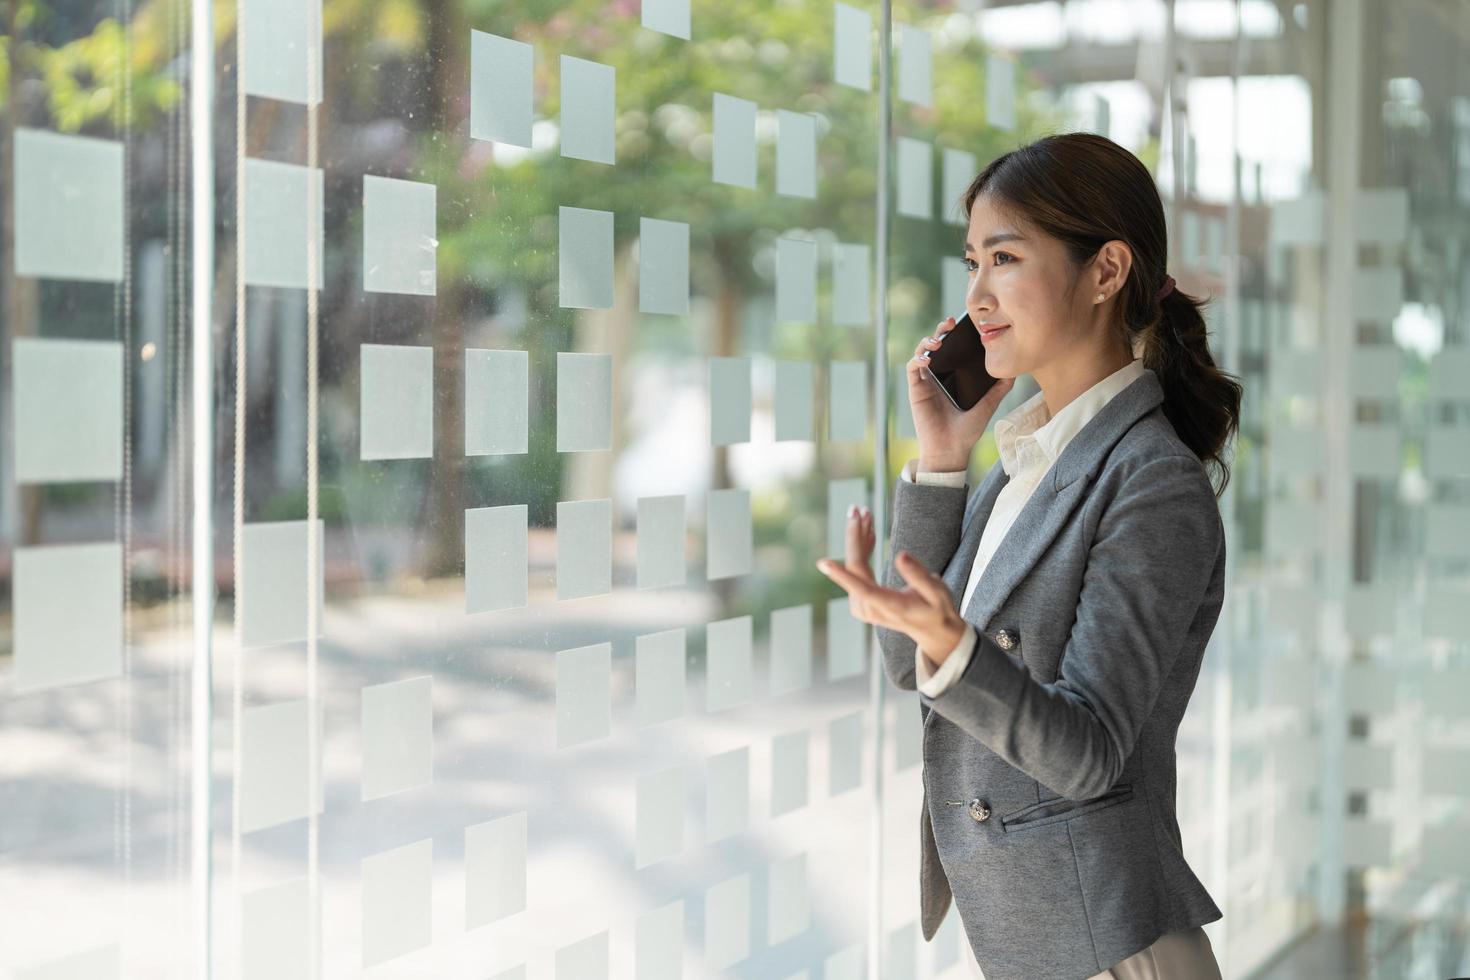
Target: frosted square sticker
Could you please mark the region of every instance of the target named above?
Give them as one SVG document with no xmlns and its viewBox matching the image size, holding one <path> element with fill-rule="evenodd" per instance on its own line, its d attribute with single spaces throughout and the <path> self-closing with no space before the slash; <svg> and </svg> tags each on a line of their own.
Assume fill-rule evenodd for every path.
<svg viewBox="0 0 1470 980">
<path fill-rule="evenodd" d="M 770 626 L 770 694 L 775 695 L 810 687 L 812 670 L 813 612 L 810 603 L 772 610 Z"/>
<path fill-rule="evenodd" d="M 776 735 L 772 740 L 771 783 L 771 815 L 775 817 L 805 806 L 808 801 L 808 733 L 804 730 Z"/>
<path fill-rule="evenodd" d="M 611 308 L 613 304 L 613 213 L 608 211 L 561 206 L 559 212 L 559 302 L 563 308 Z"/>
<path fill-rule="evenodd" d="M 705 890 L 705 960 L 710 970 L 723 970 L 747 958 L 750 951 L 750 874 L 744 873 L 722 881 Z"/>
<path fill-rule="evenodd" d="M 966 308 L 966 300 L 969 284 L 969 273 L 962 259 L 946 256 L 941 259 L 942 279 L 941 293 L 945 316 L 955 316 L 957 321 L 960 315 Z"/>
<path fill-rule="evenodd" d="M 814 240 L 782 236 L 776 239 L 776 317 L 778 321 L 798 321 L 811 323 L 817 320 L 816 291 L 817 267 L 817 248 Z"/>
<path fill-rule="evenodd" d="M 968 225 L 968 215 L 963 212 L 963 197 L 971 182 L 979 173 L 977 159 L 973 153 L 949 148 L 945 148 L 942 153 L 941 218 L 948 224 L 964 226 Z M 962 260 L 954 259 L 963 268 Z"/>
<path fill-rule="evenodd" d="M 313 794 L 310 782 L 309 749 L 311 736 L 309 725 L 315 722 L 320 733 L 320 711 L 312 712 L 306 699 L 298 699 L 274 704 L 246 707 L 241 715 L 240 776 L 240 830 L 246 833 L 308 817 L 314 804 L 317 813 L 323 809 L 320 782 Z"/>
<path fill-rule="evenodd" d="M 833 5 L 834 17 L 834 82 L 864 91 L 872 91 L 872 16 L 868 11 L 836 1 Z"/>
<path fill-rule="evenodd" d="M 26 338 L 17 337 L 12 341 L 15 426 L 15 471 L 18 482 L 29 483 L 120 480 L 122 476 L 123 436 L 123 348 L 119 342 Z"/>
<path fill-rule="evenodd" d="M 365 175 L 363 179 L 363 274 L 365 291 L 423 295 L 434 295 L 436 291 L 437 230 L 436 225 L 436 188 L 433 184 Z"/>
<path fill-rule="evenodd" d="M 848 326 L 867 326 L 872 322 L 870 293 L 871 285 L 871 253 L 868 244 L 838 243 L 832 246 L 833 300 L 833 324 Z"/>
<path fill-rule="evenodd" d="M 528 593 L 528 505 L 518 504 L 467 510 L 465 516 L 465 569 L 466 613 L 479 613 L 526 606 Z"/>
<path fill-rule="evenodd" d="M 361 361 L 360 394 L 360 444 L 362 460 L 378 460 L 433 457 L 433 348 L 425 346 L 362 344 L 360 350 Z"/>
<path fill-rule="evenodd" d="M 709 381 L 710 435 L 713 446 L 749 442 L 752 405 L 751 361 L 750 357 L 712 357 L 709 361 Z"/>
<path fill-rule="evenodd" d="M 775 365 L 774 415 L 775 441 L 810 441 L 814 439 L 814 368 L 810 362 L 778 360 Z"/>
<path fill-rule="evenodd" d="M 707 498 L 707 522 L 706 578 L 712 580 L 750 573 L 752 569 L 753 547 L 753 535 L 750 490 L 742 488 L 709 491 Z"/>
<path fill-rule="evenodd" d="M 122 667 L 123 555 L 120 543 L 15 547 L 13 596 L 14 624 L 14 683 L 18 693 L 120 676 Z"/>
<path fill-rule="evenodd" d="M 526 906 L 527 882 L 527 814 L 521 811 L 500 818 L 467 827 L 465 831 L 465 906 L 466 928 L 471 929 L 485 925 L 524 910 Z"/>
<path fill-rule="evenodd" d="M 888 940 L 885 951 L 885 966 L 881 975 L 887 980 L 916 980 L 916 942 L 917 930 L 912 922 L 896 929 L 888 930 Z"/>
<path fill-rule="evenodd" d="M 306 521 L 261 522 L 245 524 L 242 534 L 241 580 L 237 592 L 236 615 L 242 619 L 242 643 L 246 648 L 272 645 L 307 639 L 308 600 L 314 597 L 318 636 L 320 632 L 323 585 L 322 536 L 324 523 L 318 518 L 315 529 L 317 562 L 315 584 L 308 590 L 308 526 Z"/>
<path fill-rule="evenodd" d="M 690 27 L 690 0 L 643 0 L 641 7 L 641 24 L 646 28 L 687 40 L 691 38 Z"/>
<path fill-rule="evenodd" d="M 610 354 L 557 352 L 557 452 L 606 451 L 611 449 L 612 392 L 612 360 Z"/>
<path fill-rule="evenodd" d="M 932 199 L 933 164 L 931 144 L 906 137 L 897 137 L 897 174 L 898 190 L 896 207 L 898 214 L 921 219 L 933 218 Z"/>
<path fill-rule="evenodd" d="M 734 835 L 746 829 L 749 824 L 749 749 L 744 747 L 710 756 L 707 762 L 706 785 L 706 844 Z"/>
<path fill-rule="evenodd" d="M 639 497 L 637 503 L 637 588 L 642 589 L 681 585 L 686 582 L 685 545 L 686 530 L 685 499 L 681 494 L 657 497 Z"/>
<path fill-rule="evenodd" d="M 470 136 L 474 139 L 500 142 L 528 148 L 532 146 L 533 86 L 533 45 L 497 35 L 471 30 L 470 103 Z"/>
<path fill-rule="evenodd" d="M 303 877 L 244 893 L 241 905 L 241 934 L 242 980 L 310 980 L 309 952 L 311 912 L 308 880 Z"/>
<path fill-rule="evenodd" d="M 657 771 L 638 774 L 636 793 L 635 870 L 681 853 L 684 845 L 684 773 L 682 767 L 673 767 Z"/>
<path fill-rule="evenodd" d="M 861 980 L 863 961 L 860 947 L 853 945 L 826 956 L 824 963 L 823 980 Z"/>
<path fill-rule="evenodd" d="M 862 674 L 866 660 L 866 638 L 865 623 L 852 615 L 849 600 L 846 596 L 828 601 L 827 632 L 827 652 L 828 680 L 833 681 Z"/>
<path fill-rule="evenodd" d="M 611 66 L 566 55 L 561 55 L 561 151 L 563 156 L 607 164 L 615 163 L 614 131 L 616 76 L 615 69 Z"/>
<path fill-rule="evenodd" d="M 901 439 L 913 439 L 917 438 L 915 425 L 907 393 L 906 367 L 901 365 L 889 382 L 890 401 L 896 436 Z"/>
<path fill-rule="evenodd" d="M 636 923 L 635 948 L 635 980 L 683 980 L 683 949 L 684 909 L 682 900 L 677 900 L 639 916 Z"/>
<path fill-rule="evenodd" d="M 829 481 L 828 488 L 828 552 L 824 557 L 845 562 L 847 508 L 851 505 L 867 506 L 867 488 L 865 478 L 849 478 Z"/>
<path fill-rule="evenodd" d="M 689 309 L 689 227 L 687 223 L 640 217 L 639 266 L 639 312 L 678 315 L 688 314 Z"/>
<path fill-rule="evenodd" d="M 799 935 L 807 930 L 810 916 L 807 893 L 807 865 L 805 852 L 771 862 L 768 873 L 767 940 L 772 946 Z"/>
<path fill-rule="evenodd" d="M 119 283 L 123 277 L 124 150 L 122 142 L 16 127 L 14 139 L 14 258 L 16 275 Z"/>
<path fill-rule="evenodd" d="M 808 198 L 816 198 L 816 155 L 817 123 L 815 114 L 794 112 L 782 109 L 777 111 L 778 135 L 776 151 L 777 173 L 776 189 L 778 194 Z"/>
<path fill-rule="evenodd" d="M 557 949 L 555 957 L 555 980 L 607 980 L 609 973 L 609 952 L 608 931 L 603 931 Z"/>
<path fill-rule="evenodd" d="M 747 702 L 751 699 L 752 661 L 752 617 L 747 615 L 709 623 L 707 629 L 706 662 L 706 711 L 724 710 Z"/>
<path fill-rule="evenodd" d="M 611 643 L 602 643 L 560 651 L 556 654 L 556 746 L 563 748 L 606 737 L 610 730 Z"/>
<path fill-rule="evenodd" d="M 557 502 L 557 552 L 556 581 L 557 599 L 561 600 L 608 594 L 611 590 L 611 499 L 594 500 Z"/>
<path fill-rule="evenodd" d="M 927 30 L 909 24 L 897 24 L 901 52 L 898 85 L 898 92 L 900 99 L 922 106 L 931 107 L 933 103 L 932 57 L 932 37 Z"/>
<path fill-rule="evenodd" d="M 857 711 L 832 720 L 829 724 L 829 794 L 834 796 L 861 785 L 862 779 L 863 711 Z"/>
<path fill-rule="evenodd" d="M 986 71 L 986 95 L 987 121 L 990 126 L 1004 130 L 1013 130 L 1016 125 L 1016 62 L 1012 59 L 992 54 L 987 56 Z"/>
<path fill-rule="evenodd" d="M 713 181 L 748 188 L 756 187 L 756 103 L 721 93 L 713 93 Z"/>
<path fill-rule="evenodd" d="M 868 411 L 866 361 L 831 361 L 830 366 L 829 409 L 829 427 L 828 438 L 830 442 L 851 441 L 860 441 L 866 438 Z"/>
<path fill-rule="evenodd" d="M 362 966 L 368 967 L 383 963 L 429 945 L 432 937 L 432 838 L 420 841 L 370 856 L 361 861 L 361 903 Z"/>
<path fill-rule="evenodd" d="M 465 353 L 465 452 L 468 456 L 527 453 L 528 449 L 529 360 L 527 351 L 467 349 Z"/>
<path fill-rule="evenodd" d="M 246 29 L 241 32 L 240 66 L 242 87 L 247 94 L 306 105 L 320 103 L 322 90 L 321 0 L 241 0 L 239 18 Z"/>
<path fill-rule="evenodd" d="M 432 678 L 428 675 L 400 681 L 363 687 L 361 693 L 362 800 L 371 800 L 429 784 L 433 777 L 433 733 Z"/>
<path fill-rule="evenodd" d="M 245 283 L 252 285 L 297 288 L 321 288 L 324 251 L 323 224 L 323 175 L 320 169 L 260 159 L 245 159 L 243 191 L 245 223 L 241 232 Z"/>
<path fill-rule="evenodd" d="M 687 635 L 685 629 L 679 628 L 637 637 L 635 654 L 636 714 L 638 727 L 643 727 L 678 718 L 685 713 Z"/>
</svg>

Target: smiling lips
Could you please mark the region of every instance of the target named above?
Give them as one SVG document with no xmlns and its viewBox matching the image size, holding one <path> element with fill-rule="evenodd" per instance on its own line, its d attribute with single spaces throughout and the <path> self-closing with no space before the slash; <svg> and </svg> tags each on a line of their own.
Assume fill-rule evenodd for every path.
<svg viewBox="0 0 1470 980">
<path fill-rule="evenodd" d="M 1010 325 L 998 325 L 988 329 L 982 325 L 980 331 L 982 343 L 986 343 L 998 336 Z"/>
</svg>

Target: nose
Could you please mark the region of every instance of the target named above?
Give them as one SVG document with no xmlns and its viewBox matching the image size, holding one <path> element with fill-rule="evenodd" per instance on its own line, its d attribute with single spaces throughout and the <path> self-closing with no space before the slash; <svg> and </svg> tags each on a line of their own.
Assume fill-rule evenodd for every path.
<svg viewBox="0 0 1470 980">
<path fill-rule="evenodd" d="M 973 318 L 978 315 L 982 316 L 994 310 L 996 306 L 995 298 L 988 288 L 982 268 L 971 276 L 966 295 L 966 306 Z"/>
</svg>

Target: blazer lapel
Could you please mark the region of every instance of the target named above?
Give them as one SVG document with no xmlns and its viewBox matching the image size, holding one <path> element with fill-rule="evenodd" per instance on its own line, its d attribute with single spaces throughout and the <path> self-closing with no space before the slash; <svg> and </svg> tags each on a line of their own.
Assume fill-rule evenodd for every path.
<svg viewBox="0 0 1470 980">
<path fill-rule="evenodd" d="M 1143 373 L 1107 403 L 1073 438 L 1030 496 L 982 574 L 962 617 L 982 630 L 1047 549 L 1085 495 L 1087 487 L 1118 440 L 1137 420 L 1163 402 L 1163 391 L 1154 371 L 1145 368 Z M 992 487 L 989 475 L 978 492 L 985 494 L 964 537 L 952 569 L 957 566 L 958 589 L 950 585 L 955 594 L 962 597 L 985 524 L 993 510 L 996 496 L 1009 479 L 998 463 L 991 469 L 1003 471 Z"/>
</svg>

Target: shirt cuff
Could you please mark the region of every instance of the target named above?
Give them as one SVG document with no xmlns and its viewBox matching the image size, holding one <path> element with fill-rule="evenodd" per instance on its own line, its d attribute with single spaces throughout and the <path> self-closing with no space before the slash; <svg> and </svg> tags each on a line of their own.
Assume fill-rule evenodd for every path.
<svg viewBox="0 0 1470 980">
<path fill-rule="evenodd" d="M 939 668 L 931 673 L 922 650 L 916 646 L 916 671 L 919 691 L 930 698 L 936 697 L 951 686 L 964 671 L 972 655 L 977 638 L 976 632 L 973 626 L 967 624 L 963 636 Z"/>
<path fill-rule="evenodd" d="M 966 484 L 967 470 L 951 471 L 917 471 L 917 459 L 911 459 L 905 465 L 901 473 L 901 477 L 908 482 L 926 485 L 934 485 L 954 487 L 964 487 Z"/>
</svg>

